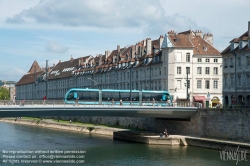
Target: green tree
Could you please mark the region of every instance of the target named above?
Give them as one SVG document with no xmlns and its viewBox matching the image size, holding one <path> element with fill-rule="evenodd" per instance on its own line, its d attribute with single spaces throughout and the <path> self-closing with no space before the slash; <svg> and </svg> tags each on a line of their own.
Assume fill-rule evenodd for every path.
<svg viewBox="0 0 250 166">
<path fill-rule="evenodd" d="M 10 95 L 9 90 L 3 87 L 0 87 L 0 100 L 4 100 L 6 96 L 7 101 L 8 100 L 10 99 Z"/>
</svg>

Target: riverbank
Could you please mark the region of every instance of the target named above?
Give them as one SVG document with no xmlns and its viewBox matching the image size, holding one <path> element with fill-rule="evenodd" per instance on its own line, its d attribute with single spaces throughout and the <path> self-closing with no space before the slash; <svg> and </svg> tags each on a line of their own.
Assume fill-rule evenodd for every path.
<svg viewBox="0 0 250 166">
<path fill-rule="evenodd" d="M 199 137 L 195 137 L 179 135 L 170 135 L 166 138 L 161 136 L 161 137 L 157 134 L 150 132 L 125 131 L 116 131 L 118 132 L 114 132 L 113 138 L 115 139 L 133 142 L 137 142 L 142 143 L 154 145 L 169 145 L 190 146 L 194 146 L 204 148 L 214 149 L 216 150 L 225 151 L 225 150 L 233 152 L 243 152 L 247 154 L 250 154 L 250 145 L 249 143 L 245 143 L 232 141 L 216 139 L 211 139 Z"/>
<path fill-rule="evenodd" d="M 115 128 L 111 127 L 101 126 L 91 124 L 71 123 L 67 121 L 62 121 L 58 122 L 52 119 L 47 119 L 31 118 L 25 119 L 27 118 L 3 118 L 5 119 L 0 119 L 0 121 L 9 123 L 25 125 L 41 127 L 54 129 L 59 130 L 64 130 L 77 132 L 90 133 L 104 135 L 109 136 L 113 136 L 113 139 L 117 139 L 125 141 L 142 143 L 154 145 L 169 145 L 174 146 L 172 145 L 183 146 L 193 146 L 218 150 L 225 151 L 223 150 L 236 151 L 244 151 L 248 154 L 250 154 L 250 143 L 245 143 L 225 140 L 217 139 L 212 139 L 197 137 L 186 136 L 180 135 L 170 135 L 168 138 L 162 137 L 157 133 L 146 131 L 134 131 L 127 129 Z"/>
<path fill-rule="evenodd" d="M 41 127 L 54 129 L 59 130 L 65 130 L 79 132 L 89 133 L 98 134 L 102 135 L 113 136 L 113 133 L 119 131 L 127 131 L 130 129 L 125 129 L 109 127 L 87 124 L 86 125 L 78 123 L 71 123 L 69 122 L 67 123 L 64 121 L 57 122 L 52 119 L 47 119 L 29 118 L 2 118 L 4 119 L 0 119 L 0 122 L 5 122 L 9 123 L 25 125 Z"/>
</svg>

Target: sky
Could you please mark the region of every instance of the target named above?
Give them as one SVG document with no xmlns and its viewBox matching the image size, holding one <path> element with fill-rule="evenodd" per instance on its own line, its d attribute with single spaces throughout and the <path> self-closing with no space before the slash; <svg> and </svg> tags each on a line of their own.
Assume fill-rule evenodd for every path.
<svg viewBox="0 0 250 166">
<path fill-rule="evenodd" d="M 50 66 L 59 62 L 69 60 L 71 56 L 77 58 L 91 55 L 104 54 L 106 50 L 115 50 L 119 44 L 122 47 L 133 45 L 142 40 L 148 38 L 153 40 L 158 39 L 160 35 L 164 35 L 169 31 L 173 29 L 176 33 L 188 30 L 200 30 L 204 33 L 212 33 L 214 38 L 214 47 L 220 51 L 224 50 L 232 39 L 238 37 L 247 31 L 250 18 L 250 0 L 212 0 L 208 1 L 194 0 L 179 0 L 177 1 L 169 0 L 68 0 L 0 0 L 0 80 L 15 81 L 19 81 L 22 76 L 28 72 L 35 59 L 41 67 L 45 67 L 47 59 Z"/>
</svg>

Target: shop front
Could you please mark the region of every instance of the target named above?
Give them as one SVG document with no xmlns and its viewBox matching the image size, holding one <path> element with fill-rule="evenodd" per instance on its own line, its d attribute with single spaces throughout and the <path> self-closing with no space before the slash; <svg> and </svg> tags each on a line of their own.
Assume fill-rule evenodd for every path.
<svg viewBox="0 0 250 166">
<path fill-rule="evenodd" d="M 215 96 L 211 99 L 212 105 L 212 107 L 218 107 L 220 105 L 220 101 L 218 97 L 216 96 Z"/>
<path fill-rule="evenodd" d="M 204 102 L 206 99 L 206 97 L 204 96 L 193 96 L 193 106 L 196 107 L 203 108 L 204 106 Z"/>
</svg>

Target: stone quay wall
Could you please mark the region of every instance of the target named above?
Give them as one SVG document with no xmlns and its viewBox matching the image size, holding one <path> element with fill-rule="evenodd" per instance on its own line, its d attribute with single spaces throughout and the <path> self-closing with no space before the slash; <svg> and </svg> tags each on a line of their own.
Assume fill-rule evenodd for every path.
<svg viewBox="0 0 250 166">
<path fill-rule="evenodd" d="M 152 131 L 160 133 L 163 133 L 165 128 L 167 129 L 170 135 L 185 135 L 190 136 L 210 138 L 230 140 L 245 142 L 250 142 L 250 110 L 244 109 L 241 110 L 237 109 L 201 109 L 192 116 L 190 120 L 187 121 L 174 119 L 156 118 L 144 118 L 122 117 L 60 117 L 60 119 L 68 120 L 72 119 L 76 121 L 99 124 L 118 125 L 123 126 L 128 128 L 132 128 Z"/>
</svg>

